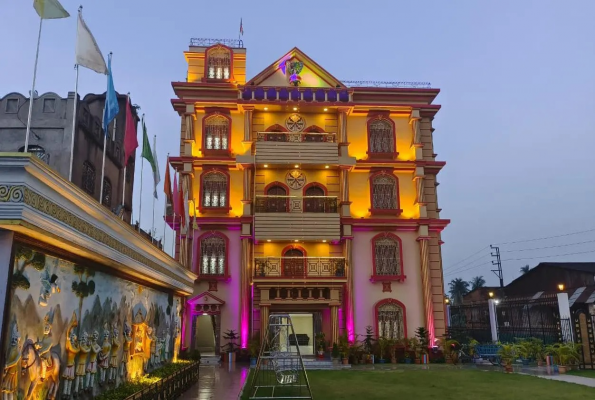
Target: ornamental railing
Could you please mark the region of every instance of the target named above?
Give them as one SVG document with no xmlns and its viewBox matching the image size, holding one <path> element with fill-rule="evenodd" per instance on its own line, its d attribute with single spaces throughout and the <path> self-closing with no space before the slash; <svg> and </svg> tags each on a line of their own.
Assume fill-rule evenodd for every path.
<svg viewBox="0 0 595 400">
<path fill-rule="evenodd" d="M 270 195 L 265 196 L 260 195 L 255 198 L 255 213 L 337 213 L 338 203 L 338 198 L 334 196 L 277 196 Z"/>
<path fill-rule="evenodd" d="M 431 82 L 418 82 L 396 81 L 381 81 L 359 80 L 343 80 L 342 83 L 348 87 L 373 87 L 396 88 L 431 88 Z"/>
<path fill-rule="evenodd" d="M 255 259 L 254 278 L 261 278 L 345 278 L 345 258 L 341 257 L 257 257 Z"/>
<path fill-rule="evenodd" d="M 238 90 L 238 99 L 246 101 L 263 101 L 267 102 L 274 101 L 290 101 L 317 102 L 344 103 L 352 101 L 352 91 L 347 88 L 323 88 L 301 87 L 254 87 L 246 86 Z"/>
<path fill-rule="evenodd" d="M 239 39 L 227 39 L 205 38 L 190 38 L 190 46 L 207 47 L 212 46 L 217 44 L 221 44 L 233 48 L 244 48 L 243 41 Z"/>
<path fill-rule="evenodd" d="M 130 396 L 125 398 L 125 400 L 151 400 L 174 399 L 178 398 L 194 384 L 198 381 L 199 375 L 199 362 L 194 363 L 173 373 L 173 374 Z"/>
<path fill-rule="evenodd" d="M 320 133 L 310 132 L 257 132 L 256 141 L 283 142 L 329 142 L 334 143 L 336 140 L 336 133 L 324 132 Z"/>
</svg>

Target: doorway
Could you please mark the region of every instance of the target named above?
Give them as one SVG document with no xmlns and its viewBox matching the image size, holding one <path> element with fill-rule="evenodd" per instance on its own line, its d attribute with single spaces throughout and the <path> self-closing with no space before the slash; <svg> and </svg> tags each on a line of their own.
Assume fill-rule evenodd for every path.
<svg viewBox="0 0 595 400">
<path fill-rule="evenodd" d="M 292 351 L 296 351 L 295 345 L 296 339 L 302 355 L 314 355 L 315 345 L 314 320 L 314 315 L 311 313 L 293 313 L 288 315 L 290 315 L 296 337 L 295 339 L 290 339 L 290 345 L 292 345 Z"/>
<path fill-rule="evenodd" d="M 202 356 L 219 355 L 220 351 L 220 314 L 208 314 L 205 313 L 201 314 L 193 315 L 192 328 L 191 349 L 200 351 Z"/>
</svg>

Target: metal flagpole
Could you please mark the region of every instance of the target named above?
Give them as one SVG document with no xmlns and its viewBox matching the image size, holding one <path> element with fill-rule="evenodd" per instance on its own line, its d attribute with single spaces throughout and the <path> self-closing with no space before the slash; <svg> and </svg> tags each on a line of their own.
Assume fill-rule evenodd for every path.
<svg viewBox="0 0 595 400">
<path fill-rule="evenodd" d="M 73 181 L 72 180 L 74 149 L 76 130 L 76 123 L 78 104 L 78 91 L 79 69 L 79 65 L 75 63 L 76 78 L 75 85 L 74 102 L 73 111 L 72 132 L 70 154 L 69 178 L 69 181 Z"/>
<path fill-rule="evenodd" d="M 151 234 L 153 237 L 155 230 L 155 202 L 156 198 L 155 198 L 157 187 L 156 189 L 155 174 L 155 170 L 153 175 L 154 181 L 154 189 L 153 198 L 152 219 L 152 223 Z M 153 154 L 156 154 L 155 145 L 156 147 L 156 135 L 154 135 L 153 150 Z M 155 164 L 155 159 L 154 162 Z"/>
<path fill-rule="evenodd" d="M 167 205 L 167 195 L 164 199 L 164 213 L 163 211 L 164 220 L 163 239 L 165 244 L 166 227 L 167 225 L 166 219 Z M 166 176 L 169 176 L 168 172 L 169 166 L 169 152 L 167 156 L 166 171 Z"/>
<path fill-rule="evenodd" d="M 142 151 L 141 154 L 141 165 L 140 184 L 140 188 L 139 209 L 139 215 L 138 219 L 139 225 L 139 233 L 141 229 L 141 223 L 142 213 L 141 215 L 142 207 L 142 202 L 143 178 L 143 174 L 144 158 L 142 155 Z M 144 129 L 144 114 L 143 113 L 141 124 L 141 129 Z M 143 131 L 143 151 L 144 149 L 144 130 Z"/>
<path fill-rule="evenodd" d="M 128 160 L 126 158 L 124 161 L 124 167 L 123 178 L 122 183 L 123 181 L 122 198 L 122 207 L 124 210 L 125 202 L 125 194 L 126 180 L 127 164 Z M 129 93 L 128 91 L 127 96 L 126 107 L 130 106 L 129 105 Z M 130 222 L 131 224 L 133 223 L 132 218 L 132 213 Z M 124 213 L 122 213 L 122 221 L 124 218 Z M 124 128 L 126 131 L 126 121 L 125 124 Z M 126 110 L 125 114 L 126 116 L 127 112 Z M 125 139 L 125 135 L 124 133 L 124 137 Z"/>
<path fill-rule="evenodd" d="M 175 238 L 176 240 L 175 225 L 176 215 L 177 214 L 173 213 L 173 218 L 172 229 L 173 233 L 172 244 L 172 258 L 175 258 Z"/>
<path fill-rule="evenodd" d="M 73 111 L 72 134 L 71 140 L 70 155 L 69 177 L 69 181 L 72 181 L 73 162 L 74 152 L 74 147 L 76 131 L 76 122 L 78 106 L 78 91 L 79 69 L 79 65 L 75 63 L 75 76 L 76 74 L 75 85 L 74 102 Z M 79 16 L 82 11 L 82 4 L 78 10 Z M 78 39 L 78 18 L 77 20 L 77 41 Z"/>
<path fill-rule="evenodd" d="M 101 205 L 102 202 L 103 191 L 104 185 L 105 168 L 106 150 L 107 142 L 109 138 L 109 136 L 108 132 L 104 132 L 104 144 L 103 148 L 102 167 L 101 181 L 100 188 L 99 201 Z M 111 63 L 112 56 L 112 52 L 110 52 L 108 56 L 108 58 Z M 104 108 L 107 107 L 107 97 L 108 95 L 106 91 L 106 96 Z"/>
<path fill-rule="evenodd" d="M 43 18 L 40 17 L 40 21 L 39 28 L 37 44 L 35 60 L 32 87 L 30 97 L 26 133 L 24 152 L 28 152 L 28 145 L 31 125 L 32 113 L 34 99 L 36 76 L 37 68 L 39 52 L 41 34 L 42 30 L 42 26 Z"/>
<path fill-rule="evenodd" d="M 179 227 L 179 257 L 178 261 L 181 262 L 182 238 L 182 218 L 186 218 L 183 214 L 185 213 L 185 207 L 182 207 L 180 218 Z M 183 196 L 183 185 L 180 179 L 181 177 L 179 173 L 178 172 L 178 176 L 179 188 L 182 188 L 179 192 L 179 196 Z"/>
</svg>

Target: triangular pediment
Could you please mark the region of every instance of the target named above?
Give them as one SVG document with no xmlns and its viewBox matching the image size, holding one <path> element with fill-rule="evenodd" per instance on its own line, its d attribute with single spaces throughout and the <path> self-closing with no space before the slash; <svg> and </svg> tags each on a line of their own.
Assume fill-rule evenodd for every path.
<svg viewBox="0 0 595 400">
<path fill-rule="evenodd" d="M 247 85 L 254 86 L 289 87 L 295 85 L 291 81 L 299 80 L 299 86 L 305 87 L 322 88 L 326 88 L 345 87 L 342 83 L 299 49 L 295 47 L 264 70 L 253 78 L 248 81 Z"/>
<path fill-rule="evenodd" d="M 211 293 L 207 291 L 200 294 L 188 300 L 188 303 L 192 305 L 202 304 L 205 305 L 224 305 L 225 301 L 222 300 Z"/>
</svg>

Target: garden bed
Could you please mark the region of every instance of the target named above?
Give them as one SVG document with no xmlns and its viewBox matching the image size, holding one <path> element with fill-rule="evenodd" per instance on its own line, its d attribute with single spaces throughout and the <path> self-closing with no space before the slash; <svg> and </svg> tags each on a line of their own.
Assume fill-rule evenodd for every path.
<svg viewBox="0 0 595 400">
<path fill-rule="evenodd" d="M 144 376 L 122 384 L 116 388 L 105 392 L 94 398 L 98 400 L 130 400 L 141 399 L 145 400 L 150 399 L 174 399 L 178 397 L 193 384 L 198 381 L 199 371 L 199 361 L 178 361 L 159 368 Z"/>
</svg>

